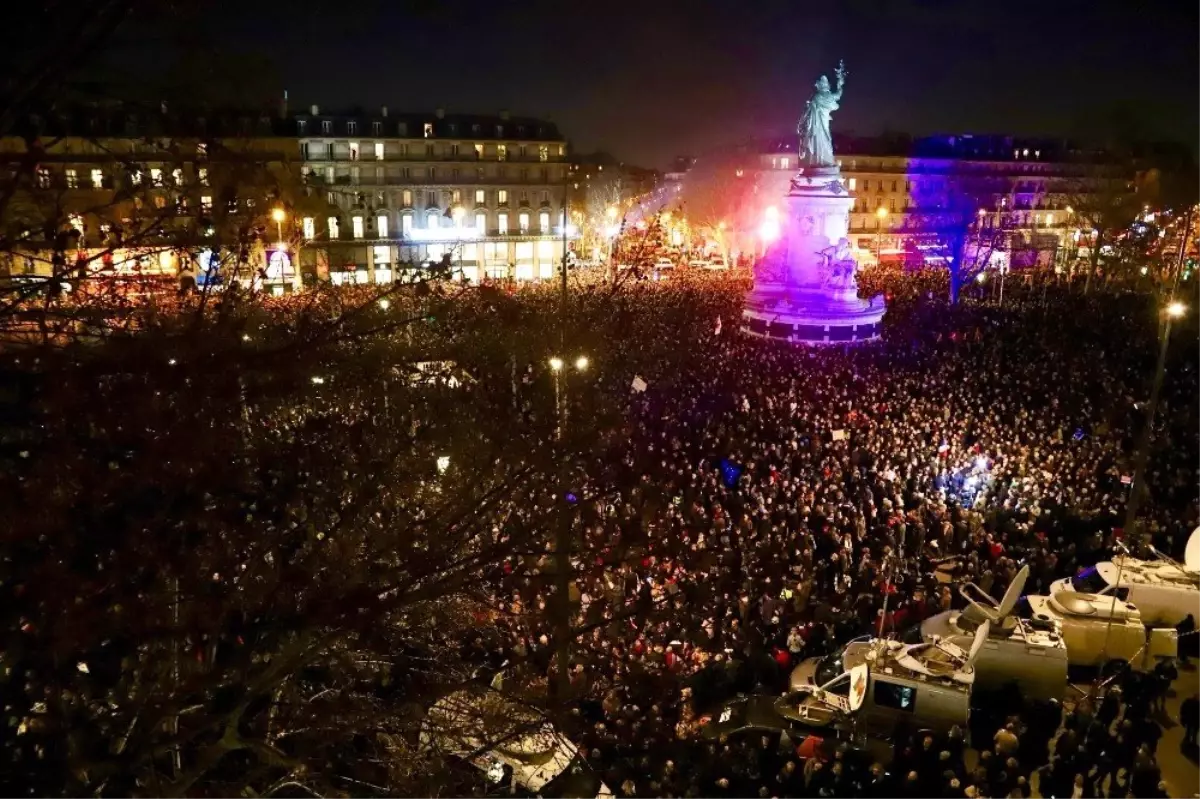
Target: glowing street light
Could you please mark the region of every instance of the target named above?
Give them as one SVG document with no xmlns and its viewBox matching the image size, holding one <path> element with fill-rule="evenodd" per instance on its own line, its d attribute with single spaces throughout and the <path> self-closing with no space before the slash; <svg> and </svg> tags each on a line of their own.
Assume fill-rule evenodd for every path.
<svg viewBox="0 0 1200 799">
<path fill-rule="evenodd" d="M 881 206 L 874 212 L 879 221 L 877 227 L 877 261 L 882 262 L 882 242 L 883 222 L 887 217 L 889 212 L 885 207 Z"/>
<path fill-rule="evenodd" d="M 281 244 L 283 242 L 282 223 L 286 220 L 287 215 L 284 209 L 279 207 L 277 207 L 272 210 L 271 215 L 272 219 L 277 223 L 277 227 L 278 239 Z"/>
<path fill-rule="evenodd" d="M 579 356 L 575 362 L 575 366 L 577 370 L 581 372 L 586 371 L 589 364 L 589 359 L 585 356 Z"/>
<path fill-rule="evenodd" d="M 1182 302 L 1174 301 L 1167 306 L 1167 312 L 1170 317 L 1175 318 L 1181 318 L 1186 312 L 1187 308 Z"/>
<path fill-rule="evenodd" d="M 558 372 L 562 369 L 564 364 L 561 358 L 555 357 L 549 358 L 549 364 L 551 368 L 554 372 Z"/>
<path fill-rule="evenodd" d="M 609 220 L 615 220 L 619 212 L 616 206 L 612 205 L 607 208 L 606 215 Z"/>
<path fill-rule="evenodd" d="M 778 209 L 774 206 L 768 206 L 764 212 L 764 219 L 760 227 L 760 235 L 765 244 L 769 244 L 779 238 L 781 230 L 780 226 Z"/>
</svg>

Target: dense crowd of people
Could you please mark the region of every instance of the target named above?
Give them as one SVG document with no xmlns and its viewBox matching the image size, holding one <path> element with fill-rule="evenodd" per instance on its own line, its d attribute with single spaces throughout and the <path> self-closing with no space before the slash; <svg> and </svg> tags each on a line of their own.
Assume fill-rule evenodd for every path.
<svg viewBox="0 0 1200 799">
<path fill-rule="evenodd" d="M 578 465 L 578 507 L 573 599 L 579 636 L 571 650 L 571 682 L 580 703 L 573 735 L 604 782 L 623 795 L 700 796 L 1028 796 L 1037 781 L 1042 796 L 1163 796 L 1155 758 L 1160 722 L 1150 714 L 1167 688 L 1162 675 L 1134 675 L 1112 684 L 1097 707 L 980 707 L 968 729 L 944 738 L 898 729 L 891 762 L 870 762 L 847 750 L 802 759 L 757 734 L 709 742 L 700 733 L 710 711 L 736 691 L 780 694 L 800 659 L 829 652 L 864 633 L 896 633 L 939 611 L 961 606 L 954 582 L 969 579 L 999 597 L 1023 563 L 1032 567 L 1026 593 L 1046 592 L 1051 581 L 1110 555 L 1123 525 L 1134 446 L 1145 412 L 1155 342 L 1154 313 L 1140 296 L 1053 291 L 1047 314 L 1045 288 L 1011 290 L 1004 308 L 977 301 L 953 309 L 915 293 L 896 301 L 881 343 L 809 350 L 766 343 L 736 332 L 741 290 L 713 284 L 681 306 L 666 285 L 644 292 L 639 315 L 586 390 L 610 392 L 628 404 L 620 458 L 598 451 Z M 1195 451 L 1197 443 L 1195 337 L 1188 332 L 1173 351 L 1160 404 L 1141 529 L 1161 552 L 1178 553 L 1197 522 Z M 553 601 L 552 556 L 509 565 L 499 577 L 510 636 L 496 654 L 553 681 L 555 638 L 547 613 L 523 613 Z M 645 380 L 645 391 L 629 390 L 634 375 Z"/>
</svg>

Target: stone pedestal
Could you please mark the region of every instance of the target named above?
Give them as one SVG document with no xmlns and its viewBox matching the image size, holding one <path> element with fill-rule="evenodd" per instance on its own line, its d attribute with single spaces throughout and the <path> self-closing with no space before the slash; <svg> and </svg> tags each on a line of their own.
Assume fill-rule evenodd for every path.
<svg viewBox="0 0 1200 799">
<path fill-rule="evenodd" d="M 840 242 L 847 247 L 849 212 L 855 201 L 844 188 L 838 167 L 806 168 L 793 178 L 786 200 L 787 210 L 780 237 L 756 266 L 754 286 L 745 299 L 742 328 L 748 334 L 800 344 L 851 343 L 878 338 L 885 306 L 882 298 L 859 299 L 852 268 L 839 267 L 834 253 Z"/>
</svg>

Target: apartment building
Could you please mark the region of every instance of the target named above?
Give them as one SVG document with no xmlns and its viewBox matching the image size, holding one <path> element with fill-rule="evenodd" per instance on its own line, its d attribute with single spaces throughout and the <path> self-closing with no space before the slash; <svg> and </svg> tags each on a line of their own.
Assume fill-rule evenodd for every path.
<svg viewBox="0 0 1200 799">
<path fill-rule="evenodd" d="M 290 116 L 287 124 L 297 138 L 301 157 L 301 177 L 315 200 L 300 219 L 303 244 L 301 259 L 305 269 L 338 283 L 382 283 L 446 257 L 464 278 L 474 281 L 484 278 L 531 280 L 552 278 L 578 231 L 564 215 L 567 192 L 567 143 L 552 122 L 500 113 L 494 116 L 448 114 L 441 109 L 428 113 L 392 113 L 386 106 L 373 113 L 328 113 L 313 105 L 307 112 Z"/>
</svg>

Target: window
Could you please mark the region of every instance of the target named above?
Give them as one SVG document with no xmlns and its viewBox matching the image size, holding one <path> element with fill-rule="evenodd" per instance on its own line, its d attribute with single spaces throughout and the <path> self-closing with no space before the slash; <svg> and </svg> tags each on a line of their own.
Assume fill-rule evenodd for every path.
<svg viewBox="0 0 1200 799">
<path fill-rule="evenodd" d="M 133 168 L 130 174 L 130 181 L 132 185 L 136 186 L 141 184 L 143 179 L 141 169 Z"/>
<path fill-rule="evenodd" d="M 350 160 L 358 160 L 360 152 L 359 143 L 355 141 L 350 141 L 348 145 L 349 156 Z"/>
<path fill-rule="evenodd" d="M 895 198 L 890 198 L 890 211 L 894 213 L 897 209 L 897 202 Z"/>
<path fill-rule="evenodd" d="M 209 186 L 208 169 L 202 167 L 198 169 L 197 174 L 200 185 L 205 186 Z"/>
<path fill-rule="evenodd" d="M 160 195 L 155 197 L 155 207 L 159 209 L 164 209 L 166 205 L 166 198 Z"/>
<path fill-rule="evenodd" d="M 780 168 L 785 170 L 789 168 L 790 164 L 790 158 L 785 156 L 780 159 Z"/>
<path fill-rule="evenodd" d="M 327 194 L 327 203 L 331 205 L 338 205 L 338 194 L 330 190 Z"/>
<path fill-rule="evenodd" d="M 558 152 L 559 157 L 564 157 L 565 153 L 565 145 L 559 145 Z"/>
<path fill-rule="evenodd" d="M 450 147 L 450 152 L 453 157 L 457 158 L 460 152 L 459 143 L 453 143 Z"/>
<path fill-rule="evenodd" d="M 911 713 L 915 711 L 916 688 L 874 679 L 873 702 L 880 706 Z"/>
<path fill-rule="evenodd" d="M 37 184 L 39 188 L 49 188 L 51 182 L 49 169 L 45 167 L 37 167 Z"/>
<path fill-rule="evenodd" d="M 172 170 L 172 185 L 177 186 L 183 186 L 183 177 L 181 168 L 176 168 Z"/>
<path fill-rule="evenodd" d="M 411 234 L 412 226 L 412 214 L 405 214 L 401 216 L 401 232 L 403 236 L 407 237 Z"/>
<path fill-rule="evenodd" d="M 507 205 L 508 201 L 508 194 L 507 190 L 501 189 L 497 191 L 497 203 L 502 206 Z"/>
<path fill-rule="evenodd" d="M 504 136 L 504 126 L 499 124 L 495 125 L 495 137 L 500 138 Z"/>
<path fill-rule="evenodd" d="M 539 228 L 541 233 L 546 234 L 550 232 L 550 214 L 547 212 L 541 212 L 539 215 Z"/>
<path fill-rule="evenodd" d="M 544 190 L 540 192 L 540 205 L 544 206 L 549 204 L 549 191 Z"/>
<path fill-rule="evenodd" d="M 310 240 L 315 238 L 315 220 L 311 217 L 304 217 L 302 221 L 302 234 L 305 239 Z"/>
<path fill-rule="evenodd" d="M 507 144 L 497 144 L 497 153 L 498 161 L 505 161 L 507 158 Z"/>
<path fill-rule="evenodd" d="M 486 202 L 486 194 L 485 190 L 481 189 L 477 189 L 475 192 L 475 201 L 476 205 L 484 205 Z"/>
<path fill-rule="evenodd" d="M 475 143 L 474 146 L 475 155 L 477 159 L 482 159 L 484 154 L 484 145 L 481 143 Z"/>
<path fill-rule="evenodd" d="M 518 148 L 518 152 L 521 159 L 525 158 L 527 154 L 527 149 L 526 145 L 522 144 Z"/>
<path fill-rule="evenodd" d="M 388 219 L 387 215 L 379 215 L 377 218 L 377 236 L 380 238 L 386 238 L 388 235 Z"/>
<path fill-rule="evenodd" d="M 364 230 L 363 218 L 360 216 L 354 216 L 352 219 L 352 234 L 353 238 L 359 239 L 363 238 Z"/>
<path fill-rule="evenodd" d="M 401 205 L 404 207 L 411 207 L 413 203 L 413 194 L 411 190 L 403 190 L 401 193 Z"/>
<path fill-rule="evenodd" d="M 78 187 L 78 180 L 77 171 L 71 167 L 65 170 L 66 185 L 68 189 L 73 189 Z"/>
<path fill-rule="evenodd" d="M 208 153 L 207 148 L 207 143 L 201 142 L 196 145 L 196 153 L 198 158 L 202 159 L 206 158 Z"/>
<path fill-rule="evenodd" d="M 433 125 L 432 123 L 426 122 L 423 126 L 423 138 L 431 138 L 434 134 Z"/>
<path fill-rule="evenodd" d="M 306 133 L 307 121 L 305 120 L 297 120 L 297 129 L 298 133 L 302 135 Z"/>
<path fill-rule="evenodd" d="M 372 124 L 372 134 L 376 136 L 382 135 L 382 122 L 378 121 L 374 121 Z"/>
<path fill-rule="evenodd" d="M 503 235 L 508 233 L 508 215 L 505 213 L 501 213 L 497 215 L 497 229 L 499 233 Z"/>
<path fill-rule="evenodd" d="M 159 168 L 151 168 L 150 172 L 151 174 L 151 186 L 160 187 L 163 185 L 162 174 L 162 170 Z M 73 170 L 68 170 L 69 178 Z M 70 186 L 70 181 L 68 181 L 68 182 Z"/>
<path fill-rule="evenodd" d="M 519 179 L 523 182 L 528 182 L 529 178 L 529 168 L 522 167 L 519 172 Z"/>
<path fill-rule="evenodd" d="M 436 192 L 432 191 L 428 191 L 426 197 L 426 201 L 425 203 L 426 207 L 433 207 L 437 205 L 437 197 Z"/>
<path fill-rule="evenodd" d="M 545 162 L 548 161 L 549 155 L 549 149 L 548 145 L 539 145 L 538 150 L 539 161 Z"/>
<path fill-rule="evenodd" d="M 348 121 L 346 125 L 346 131 L 348 135 L 355 135 L 357 132 L 357 121 Z"/>
<path fill-rule="evenodd" d="M 351 183 L 356 185 L 360 182 L 361 174 L 361 167 L 355 166 L 350 168 L 350 177 Z"/>
<path fill-rule="evenodd" d="M 518 219 L 519 231 L 522 233 L 528 233 L 530 220 L 528 213 L 519 213 Z"/>
<path fill-rule="evenodd" d="M 451 191 L 450 200 L 451 204 L 457 205 L 461 203 L 461 189 L 455 189 Z"/>
<path fill-rule="evenodd" d="M 384 142 L 374 142 L 374 152 L 376 160 L 384 160 L 385 151 L 384 150 Z"/>
<path fill-rule="evenodd" d="M 91 181 L 94 189 L 99 189 L 103 188 L 104 179 L 103 170 L 101 169 L 91 169 Z"/>
<path fill-rule="evenodd" d="M 327 134 L 332 134 L 332 121 L 328 120 L 323 120 L 321 123 L 321 127 L 322 133 Z"/>
<path fill-rule="evenodd" d="M 428 171 L 428 176 L 431 181 L 436 180 L 437 172 L 435 167 L 430 167 Z"/>
<path fill-rule="evenodd" d="M 896 190 L 897 192 L 897 182 L 898 181 L 894 180 L 891 183 L 891 191 L 895 192 Z"/>
<path fill-rule="evenodd" d="M 335 181 L 335 171 L 334 167 L 330 166 L 325 168 L 325 179 L 328 184 L 333 184 Z"/>
<path fill-rule="evenodd" d="M 439 213 L 435 211 L 429 213 L 427 216 L 427 229 L 437 229 L 439 226 Z"/>
<path fill-rule="evenodd" d="M 210 213 L 212 210 L 212 199 L 211 195 L 203 195 L 200 199 L 201 212 L 206 213 Z"/>
<path fill-rule="evenodd" d="M 399 122 L 397 128 L 397 132 L 399 136 L 403 137 L 408 135 L 408 127 L 406 122 Z"/>
<path fill-rule="evenodd" d="M 907 192 L 911 192 L 912 188 L 912 184 L 910 180 L 906 180 L 905 183 L 905 191 Z"/>
<path fill-rule="evenodd" d="M 477 212 L 475 215 L 475 228 L 481 236 L 482 235 L 486 234 L 487 224 L 487 215 L 483 212 Z"/>
<path fill-rule="evenodd" d="M 68 219 L 71 227 L 81 234 L 84 232 L 84 225 L 82 216 L 75 214 L 71 214 Z"/>
<path fill-rule="evenodd" d="M 856 189 L 857 178 L 851 177 L 848 181 L 848 188 L 852 191 Z"/>
<path fill-rule="evenodd" d="M 327 221 L 329 238 L 331 239 L 335 239 L 339 238 L 339 226 L 337 217 L 329 217 Z"/>
</svg>

